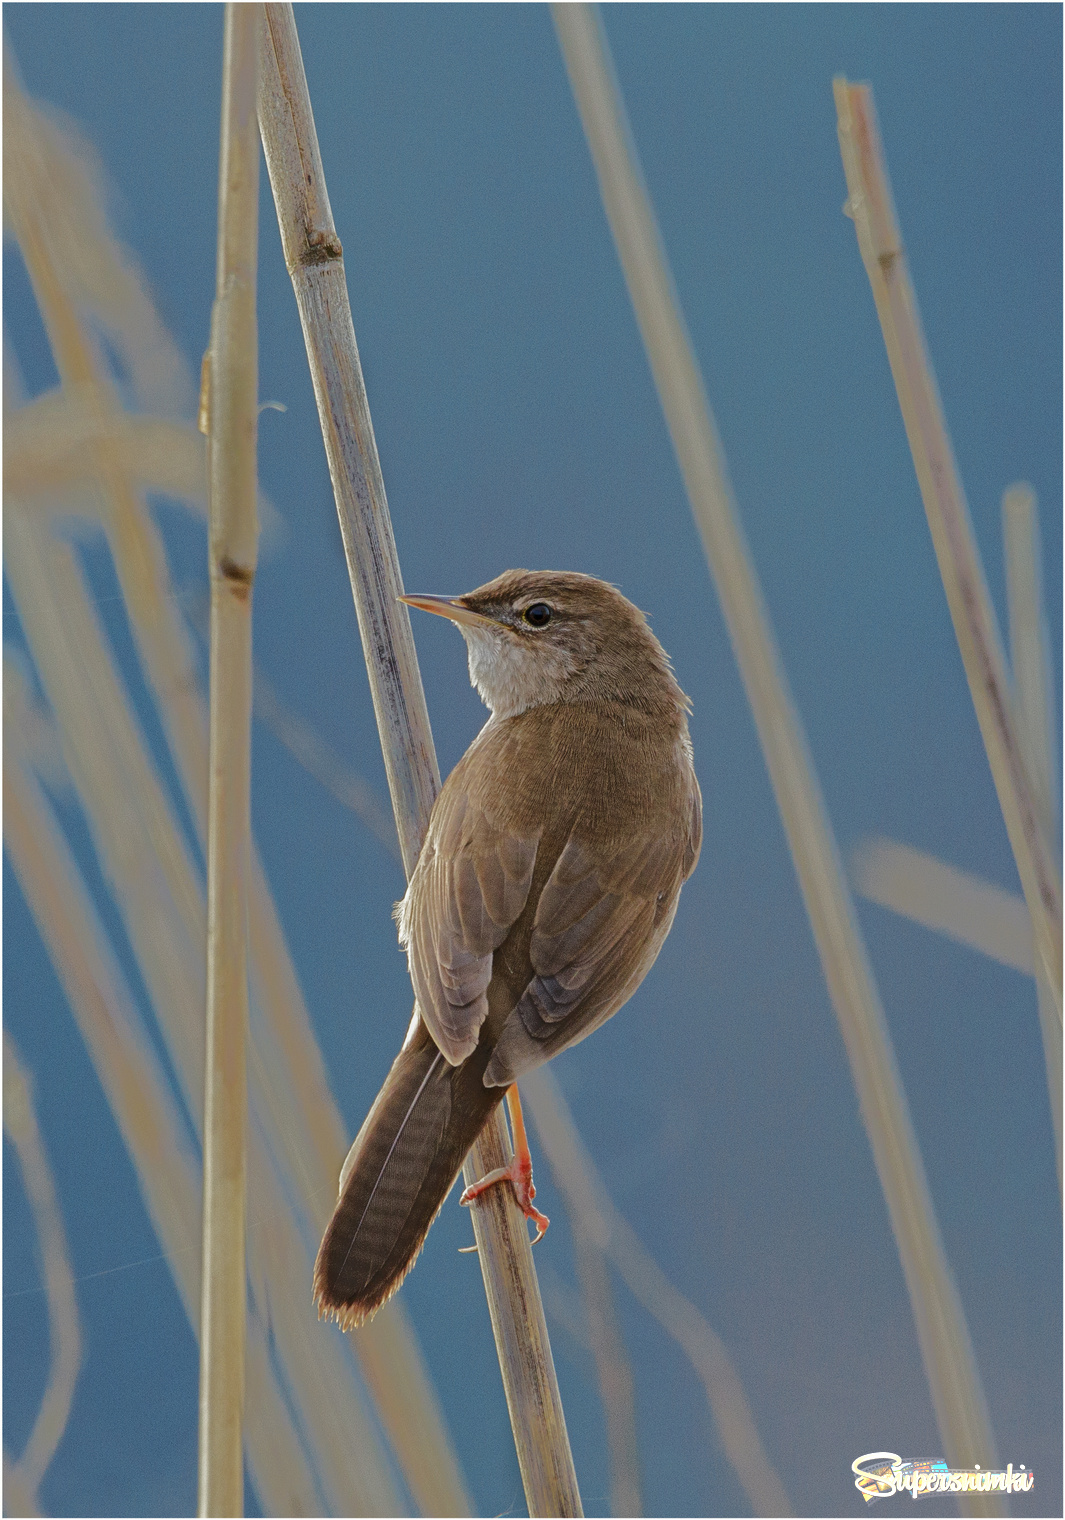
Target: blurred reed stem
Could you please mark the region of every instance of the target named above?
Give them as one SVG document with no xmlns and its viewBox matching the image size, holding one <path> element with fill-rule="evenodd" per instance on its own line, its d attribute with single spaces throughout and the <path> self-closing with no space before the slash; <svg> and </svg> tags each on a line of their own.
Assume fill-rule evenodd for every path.
<svg viewBox="0 0 1065 1520">
<path fill-rule="evenodd" d="M 602 1256 L 611 1261 L 635 1297 L 682 1348 L 702 1380 L 723 1448 L 756 1516 L 786 1516 L 792 1513 L 788 1496 L 765 1451 L 739 1377 L 723 1342 L 697 1309 L 673 1286 L 613 1203 L 577 1128 L 556 1076 L 544 1066 L 522 1078 L 527 1102 L 555 1180 L 567 1203 L 575 1238 L 582 1238 Z"/>
<path fill-rule="evenodd" d="M 1057 838 L 1055 731 L 1049 635 L 1043 602 L 1038 514 L 1035 493 L 1023 483 L 1006 490 L 1002 504 L 1008 599 L 1010 651 L 1013 682 L 1013 708 L 1034 791 L 1042 834 L 1052 849 Z M 1063 1033 L 1044 965 L 1041 961 L 1036 964 L 1037 1003 L 1046 1065 L 1060 1197 L 1063 1183 Z"/>
<path fill-rule="evenodd" d="M 949 865 L 926 852 L 887 839 L 875 838 L 864 841 L 852 853 L 852 875 L 859 894 L 1031 977 L 1035 969 L 1030 916 L 1023 898 Z"/>
<path fill-rule="evenodd" d="M 225 7 L 216 290 L 201 402 L 207 437 L 209 570 L 211 601 L 207 904 L 207 944 L 199 1427 L 199 1515 L 243 1515 L 243 1412 L 245 1388 L 248 960 L 247 900 L 250 859 L 250 749 L 252 693 L 252 596 L 257 556 L 256 463 L 258 396 L 256 306 L 259 152 L 256 105 L 261 6 L 229 3 Z"/>
<path fill-rule="evenodd" d="M 948 1459 L 955 1466 L 992 1463 L 994 1442 L 965 1319 L 946 1257 L 882 1008 L 812 762 L 788 686 L 733 497 L 723 453 L 638 162 L 599 17 L 593 5 L 553 4 L 554 21 L 598 176 L 601 192 L 658 392 L 755 721 L 829 989 L 845 1043 L 914 1310 L 918 1338 Z M 997 1500 L 976 1499 L 973 1512 L 998 1512 Z"/>
<path fill-rule="evenodd" d="M 260 78 L 260 124 L 286 263 L 292 279 L 306 343 L 406 874 L 413 870 L 440 781 L 407 608 L 396 600 L 403 589 L 350 311 L 341 248 L 332 217 L 291 4 L 268 4 Z M 525 1221 L 508 1189 L 493 1189 L 472 1215 L 523 1482 L 531 1515 L 580 1515 L 580 1501 Z M 471 1181 L 508 1160 L 509 1140 L 501 1111 L 496 1113 L 469 1154 L 465 1175 Z"/>
<path fill-rule="evenodd" d="M 1035 945 L 1053 995 L 1059 1026 L 1062 1019 L 1062 884 L 1040 821 L 1040 810 L 1010 696 L 1010 684 L 1001 641 L 922 330 L 884 160 L 871 89 L 839 77 L 834 82 L 840 144 L 849 195 L 847 211 L 854 221 L 860 252 L 871 285 L 949 607 L 1000 804 L 1033 925 Z"/>
<path fill-rule="evenodd" d="M 36 1229 L 47 1304 L 51 1359 L 48 1378 L 40 1409 L 21 1457 L 14 1466 L 14 1481 L 22 1486 L 35 1511 L 38 1489 L 66 1428 L 82 1359 L 82 1335 L 68 1247 L 53 1177 L 34 1108 L 31 1083 L 11 1037 L 5 1029 L 3 1037 L 3 1127 L 15 1149 Z M 13 1512 L 5 1502 L 5 1513 Z"/>
<path fill-rule="evenodd" d="M 565 1199 L 571 1224 L 577 1278 L 580 1289 L 583 1326 L 596 1367 L 605 1422 L 609 1462 L 610 1512 L 615 1517 L 635 1517 L 644 1514 L 636 1418 L 635 1381 L 622 1330 L 617 1316 L 607 1259 L 589 1232 L 565 1177 L 556 1170 L 556 1180 Z"/>
</svg>

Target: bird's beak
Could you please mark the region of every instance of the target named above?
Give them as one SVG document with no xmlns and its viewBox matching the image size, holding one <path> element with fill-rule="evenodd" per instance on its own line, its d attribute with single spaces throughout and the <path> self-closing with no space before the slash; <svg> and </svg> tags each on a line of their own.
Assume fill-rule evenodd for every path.
<svg viewBox="0 0 1065 1520">
<path fill-rule="evenodd" d="M 475 626 L 494 625 L 495 620 L 474 611 L 465 606 L 459 598 L 422 594 L 400 595 L 399 600 L 407 604 L 435 614 L 443 616 L 457 622 Z"/>
</svg>

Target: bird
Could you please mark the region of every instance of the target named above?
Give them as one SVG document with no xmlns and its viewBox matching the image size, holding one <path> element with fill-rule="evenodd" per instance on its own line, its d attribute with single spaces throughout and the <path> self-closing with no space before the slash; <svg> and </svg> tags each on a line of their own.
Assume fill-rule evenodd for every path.
<svg viewBox="0 0 1065 1520">
<path fill-rule="evenodd" d="M 406 1038 L 341 1170 L 339 1198 L 316 1259 L 313 1290 L 319 1314 L 349 1330 L 367 1321 L 402 1284 L 481 1129 L 506 1095 L 510 1101 L 517 1153 L 513 1166 L 467 1189 L 460 1202 L 473 1203 L 484 1188 L 509 1179 L 521 1206 L 542 1233 L 515 1083 L 522 1076 L 594 1032 L 632 996 L 652 966 L 672 925 L 682 885 L 696 866 L 702 839 L 702 804 L 687 721 L 691 706 L 644 614 L 613 586 L 588 574 L 513 569 L 462 596 L 403 595 L 401 601 L 452 620 L 466 640 L 470 679 L 491 714 L 434 801 L 424 842 L 395 915 L 416 998 Z"/>
</svg>

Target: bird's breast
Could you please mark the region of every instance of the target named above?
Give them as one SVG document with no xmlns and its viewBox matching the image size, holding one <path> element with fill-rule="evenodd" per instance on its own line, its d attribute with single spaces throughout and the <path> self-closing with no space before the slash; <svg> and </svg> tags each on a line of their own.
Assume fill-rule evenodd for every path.
<svg viewBox="0 0 1065 1520">
<path fill-rule="evenodd" d="M 671 724 L 616 702 L 543 705 L 506 720 L 491 719 L 448 780 L 465 789 L 472 810 L 489 814 L 501 826 L 521 836 L 539 832 L 543 851 L 557 841 L 556 856 L 574 829 L 591 844 L 620 843 L 633 827 L 645 828 L 650 811 L 666 829 L 685 826 L 693 777 L 682 716 Z"/>
</svg>

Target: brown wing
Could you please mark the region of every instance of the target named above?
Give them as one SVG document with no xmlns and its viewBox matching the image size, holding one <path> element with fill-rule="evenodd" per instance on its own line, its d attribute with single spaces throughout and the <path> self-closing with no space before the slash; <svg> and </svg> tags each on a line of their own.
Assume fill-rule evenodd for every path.
<svg viewBox="0 0 1065 1520">
<path fill-rule="evenodd" d="M 485 1074 L 485 1085 L 504 1086 L 592 1032 L 618 1009 L 636 989 L 656 957 L 672 923 L 682 883 L 695 867 L 701 841 L 701 801 L 695 777 L 687 829 L 683 833 L 637 836 L 610 857 L 573 833 L 565 846 L 539 898 L 529 951 L 534 975 L 505 1024 Z"/>
<path fill-rule="evenodd" d="M 486 993 L 491 978 L 493 954 L 528 902 L 539 838 L 519 837 L 496 822 L 488 812 L 470 801 L 461 770 L 455 770 L 437 799 L 425 844 L 399 912 L 400 938 L 406 949 L 418 1007 L 438 1047 L 453 1066 L 471 1056 L 488 1009 Z"/>
</svg>

